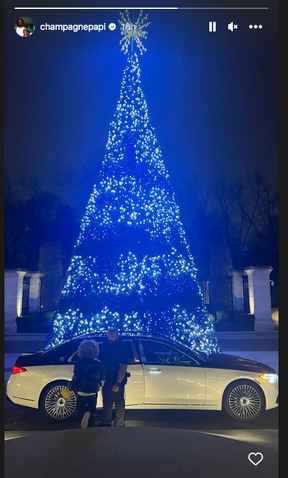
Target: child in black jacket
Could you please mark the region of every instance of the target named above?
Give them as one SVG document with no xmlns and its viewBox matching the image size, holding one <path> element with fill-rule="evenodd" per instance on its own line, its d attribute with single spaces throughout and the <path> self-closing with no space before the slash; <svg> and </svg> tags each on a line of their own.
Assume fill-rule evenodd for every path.
<svg viewBox="0 0 288 478">
<path fill-rule="evenodd" d="M 75 391 L 77 394 L 77 407 L 82 417 L 81 428 L 87 428 L 88 424 L 92 427 L 94 424 L 96 407 L 98 392 L 105 378 L 104 367 L 103 363 L 97 358 L 99 353 L 99 344 L 94 340 L 84 339 L 79 345 L 77 352 L 80 359 L 75 365 L 72 380 L 69 384 L 68 388 Z"/>
</svg>

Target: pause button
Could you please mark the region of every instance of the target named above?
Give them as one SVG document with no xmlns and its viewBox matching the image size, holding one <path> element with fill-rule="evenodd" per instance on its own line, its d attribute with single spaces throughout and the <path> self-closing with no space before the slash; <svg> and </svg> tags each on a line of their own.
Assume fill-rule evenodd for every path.
<svg viewBox="0 0 288 478">
<path fill-rule="evenodd" d="M 209 23 L 209 32 L 216 32 L 216 22 L 214 21 L 212 22 L 211 20 Z"/>
</svg>

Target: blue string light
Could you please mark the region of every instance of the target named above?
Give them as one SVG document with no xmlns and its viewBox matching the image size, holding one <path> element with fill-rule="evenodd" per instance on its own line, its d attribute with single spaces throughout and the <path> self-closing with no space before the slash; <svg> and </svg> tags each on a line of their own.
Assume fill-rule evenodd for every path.
<svg viewBox="0 0 288 478">
<path fill-rule="evenodd" d="M 197 281 L 197 272 L 181 220 L 179 210 L 153 127 L 150 122 L 147 105 L 141 86 L 139 62 L 136 52 L 129 52 L 120 91 L 120 96 L 110 128 L 104 159 L 100 170 L 98 183 L 94 187 L 81 223 L 79 236 L 76 244 L 57 312 L 54 317 L 46 348 L 52 347 L 73 337 L 103 331 L 113 326 L 123 331 L 128 331 L 163 334 L 196 350 L 209 354 L 219 352 L 216 335 L 205 308 L 201 291 Z"/>
</svg>

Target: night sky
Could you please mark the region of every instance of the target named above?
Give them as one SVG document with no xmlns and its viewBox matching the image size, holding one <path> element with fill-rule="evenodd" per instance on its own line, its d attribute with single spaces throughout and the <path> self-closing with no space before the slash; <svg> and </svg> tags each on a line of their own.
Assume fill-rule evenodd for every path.
<svg viewBox="0 0 288 478">
<path fill-rule="evenodd" d="M 148 38 L 145 43 L 147 52 L 139 56 L 142 75 L 142 84 L 152 122 L 173 184 L 179 188 L 182 181 L 192 181 L 195 175 L 210 179 L 222 173 L 235 181 L 254 171 L 260 172 L 271 185 L 278 183 L 278 55 L 277 13 L 273 7 L 268 10 L 231 11 L 175 10 L 149 10 Z M 95 163 L 95 177 L 90 180 L 97 183 L 97 171 L 104 156 L 109 128 L 117 103 L 126 57 L 120 50 L 119 11 L 72 11 L 14 10 L 8 1 L 5 14 L 5 173 L 13 180 L 20 174 L 36 175 L 44 179 L 47 189 L 51 183 L 46 179 L 59 169 L 67 169 Z M 39 26 L 44 23 L 89 24 L 106 23 L 106 32 L 73 32 L 40 31 Z M 36 30 L 30 38 L 21 38 L 14 33 L 14 21 L 23 14 L 35 20 Z M 208 21 L 217 21 L 217 33 L 208 33 Z M 264 25 L 261 31 L 247 28 L 250 23 Z M 231 33 L 227 27 L 232 20 L 239 28 Z M 41 5 L 41 2 L 18 2 L 14 5 Z M 110 31 L 107 27 L 111 21 L 118 25 L 116 31 Z M 77 5 L 76 2 L 61 1 L 61 5 Z M 268 1 L 255 4 L 269 5 Z M 43 5 L 54 5 L 47 1 Z"/>
</svg>

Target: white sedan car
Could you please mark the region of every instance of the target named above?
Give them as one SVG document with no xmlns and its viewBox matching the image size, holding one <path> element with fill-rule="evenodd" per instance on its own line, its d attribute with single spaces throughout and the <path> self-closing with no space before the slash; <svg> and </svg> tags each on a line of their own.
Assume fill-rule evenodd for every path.
<svg viewBox="0 0 288 478">
<path fill-rule="evenodd" d="M 126 409 L 165 409 L 224 410 L 236 420 L 249 421 L 257 419 L 264 410 L 268 410 L 278 406 L 278 375 L 271 367 L 252 360 L 225 354 L 213 354 L 208 356 L 197 353 L 182 345 L 166 339 L 136 334 L 121 336 L 129 350 L 128 371 L 130 375 L 125 390 Z M 50 349 L 33 353 L 25 353 L 19 356 L 12 370 L 6 386 L 6 398 L 16 404 L 43 410 L 51 419 L 66 420 L 77 412 L 77 398 L 74 393 L 67 401 L 62 397 L 61 392 L 72 378 L 74 365 L 78 358 L 77 349 L 80 342 L 84 337 L 78 337 Z M 95 334 L 89 336 L 101 344 L 103 336 Z M 101 393 L 98 393 L 97 408 L 102 406 Z"/>
</svg>

